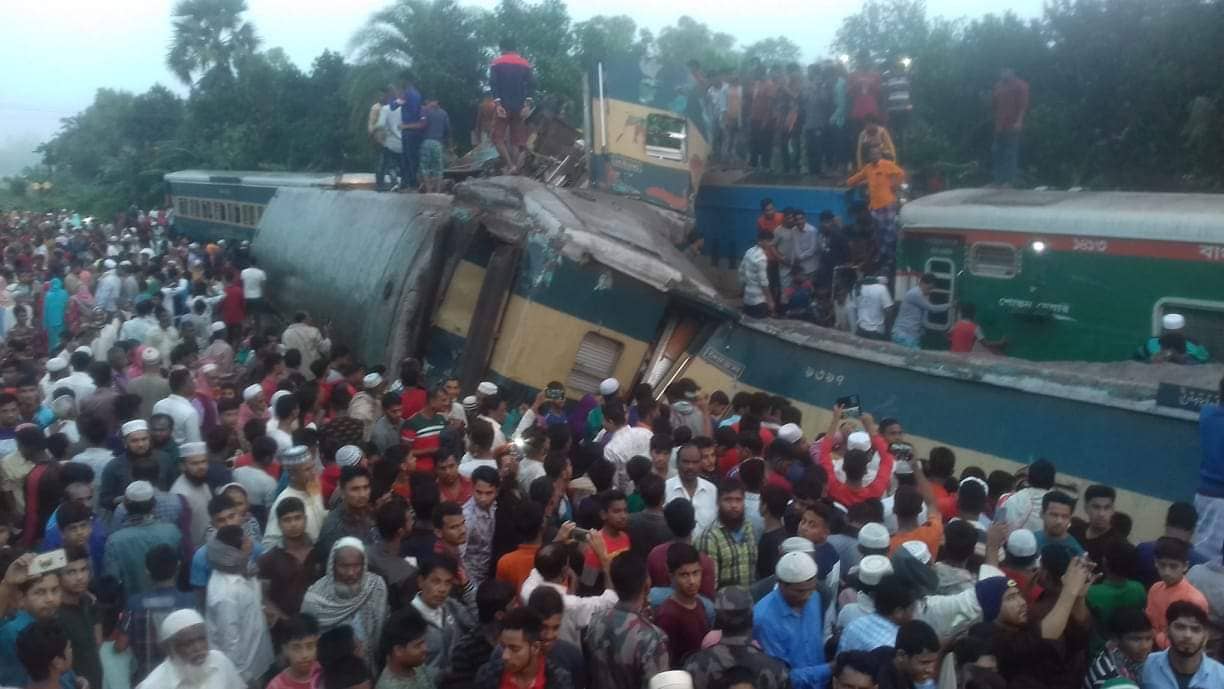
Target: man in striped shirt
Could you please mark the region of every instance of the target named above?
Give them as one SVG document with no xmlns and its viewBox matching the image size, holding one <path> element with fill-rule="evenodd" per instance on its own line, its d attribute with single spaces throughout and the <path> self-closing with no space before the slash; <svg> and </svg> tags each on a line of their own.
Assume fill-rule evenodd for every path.
<svg viewBox="0 0 1224 689">
<path fill-rule="evenodd" d="M 451 401 L 444 385 L 438 385 L 432 389 L 426 405 L 422 410 L 405 421 L 401 429 L 401 441 L 411 448 L 410 453 L 416 459 L 415 472 L 432 475 L 434 470 L 435 456 L 440 444 L 441 433 L 447 426 L 445 414 L 450 411 Z"/>
</svg>

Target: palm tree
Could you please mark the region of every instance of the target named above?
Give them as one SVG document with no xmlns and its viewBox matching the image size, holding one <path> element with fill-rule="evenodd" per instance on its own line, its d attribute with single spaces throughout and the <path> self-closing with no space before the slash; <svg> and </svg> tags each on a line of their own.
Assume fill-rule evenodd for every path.
<svg viewBox="0 0 1224 689">
<path fill-rule="evenodd" d="M 198 74 L 201 78 L 219 72 L 232 74 L 234 65 L 242 58 L 254 53 L 260 42 L 253 24 L 243 19 L 241 15 L 247 10 L 246 0 L 179 0 L 172 12 L 174 33 L 166 64 L 176 76 L 189 86 L 194 84 L 193 75 Z"/>
</svg>

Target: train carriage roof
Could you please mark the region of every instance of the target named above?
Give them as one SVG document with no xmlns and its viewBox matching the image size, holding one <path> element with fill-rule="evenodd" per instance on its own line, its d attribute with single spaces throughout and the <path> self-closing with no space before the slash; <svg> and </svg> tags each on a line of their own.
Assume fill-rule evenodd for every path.
<svg viewBox="0 0 1224 689">
<path fill-rule="evenodd" d="M 938 230 L 984 230 L 1030 234 L 1194 242 L 1224 243 L 1224 195 L 1133 192 L 1084 192 L 983 189 L 961 189 L 927 196 L 906 204 L 901 211 L 901 222 L 907 231 Z"/>
<path fill-rule="evenodd" d="M 247 186 L 338 188 L 342 187 L 373 185 L 373 175 L 365 173 L 354 173 L 342 174 L 323 172 L 234 171 L 228 170 L 184 170 L 165 174 L 165 180 L 171 184 L 180 183 L 213 184 L 231 184 Z"/>
</svg>

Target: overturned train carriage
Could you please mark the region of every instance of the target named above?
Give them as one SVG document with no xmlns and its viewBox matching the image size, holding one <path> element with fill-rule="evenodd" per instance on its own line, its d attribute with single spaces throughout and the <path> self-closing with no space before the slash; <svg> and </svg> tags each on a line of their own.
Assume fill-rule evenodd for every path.
<svg viewBox="0 0 1224 689">
<path fill-rule="evenodd" d="M 551 380 L 563 381 L 572 400 L 595 391 L 600 380 L 613 375 L 625 385 L 645 381 L 661 389 L 680 375 L 693 377 L 707 390 L 761 390 L 789 397 L 801 410 L 808 437 L 826 428 L 836 398 L 856 393 L 876 416 L 900 416 L 920 456 L 939 443 L 954 448 L 960 465 L 1010 470 L 1044 455 L 1058 463 L 1061 483 L 1105 482 L 1120 488 L 1119 508 L 1135 515 L 1137 524 L 1158 525 L 1169 501 L 1189 498 L 1194 493 L 1199 452 L 1192 412 L 1156 406 L 1156 384 L 1130 370 L 1060 368 L 1001 359 L 906 351 L 795 322 L 742 320 L 688 257 L 673 246 L 684 234 L 683 220 L 657 207 L 601 193 L 555 189 L 524 179 L 497 178 L 461 184 L 454 197 L 281 188 L 269 202 L 252 249 L 270 275 L 272 298 L 283 311 L 305 309 L 343 334 L 364 360 L 393 366 L 405 355 L 421 356 L 433 377 L 455 374 L 469 386 L 486 377 L 502 385 L 512 403 L 528 401 Z"/>
</svg>

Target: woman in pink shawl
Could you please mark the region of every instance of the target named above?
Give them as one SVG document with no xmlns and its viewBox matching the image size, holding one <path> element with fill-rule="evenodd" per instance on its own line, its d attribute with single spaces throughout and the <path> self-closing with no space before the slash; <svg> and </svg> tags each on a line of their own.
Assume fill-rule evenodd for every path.
<svg viewBox="0 0 1224 689">
<path fill-rule="evenodd" d="M 95 303 L 94 298 L 88 287 L 87 282 L 82 275 L 79 288 L 70 298 L 66 317 L 67 327 L 73 336 L 80 334 L 83 322 L 87 315 L 93 310 Z"/>
</svg>

